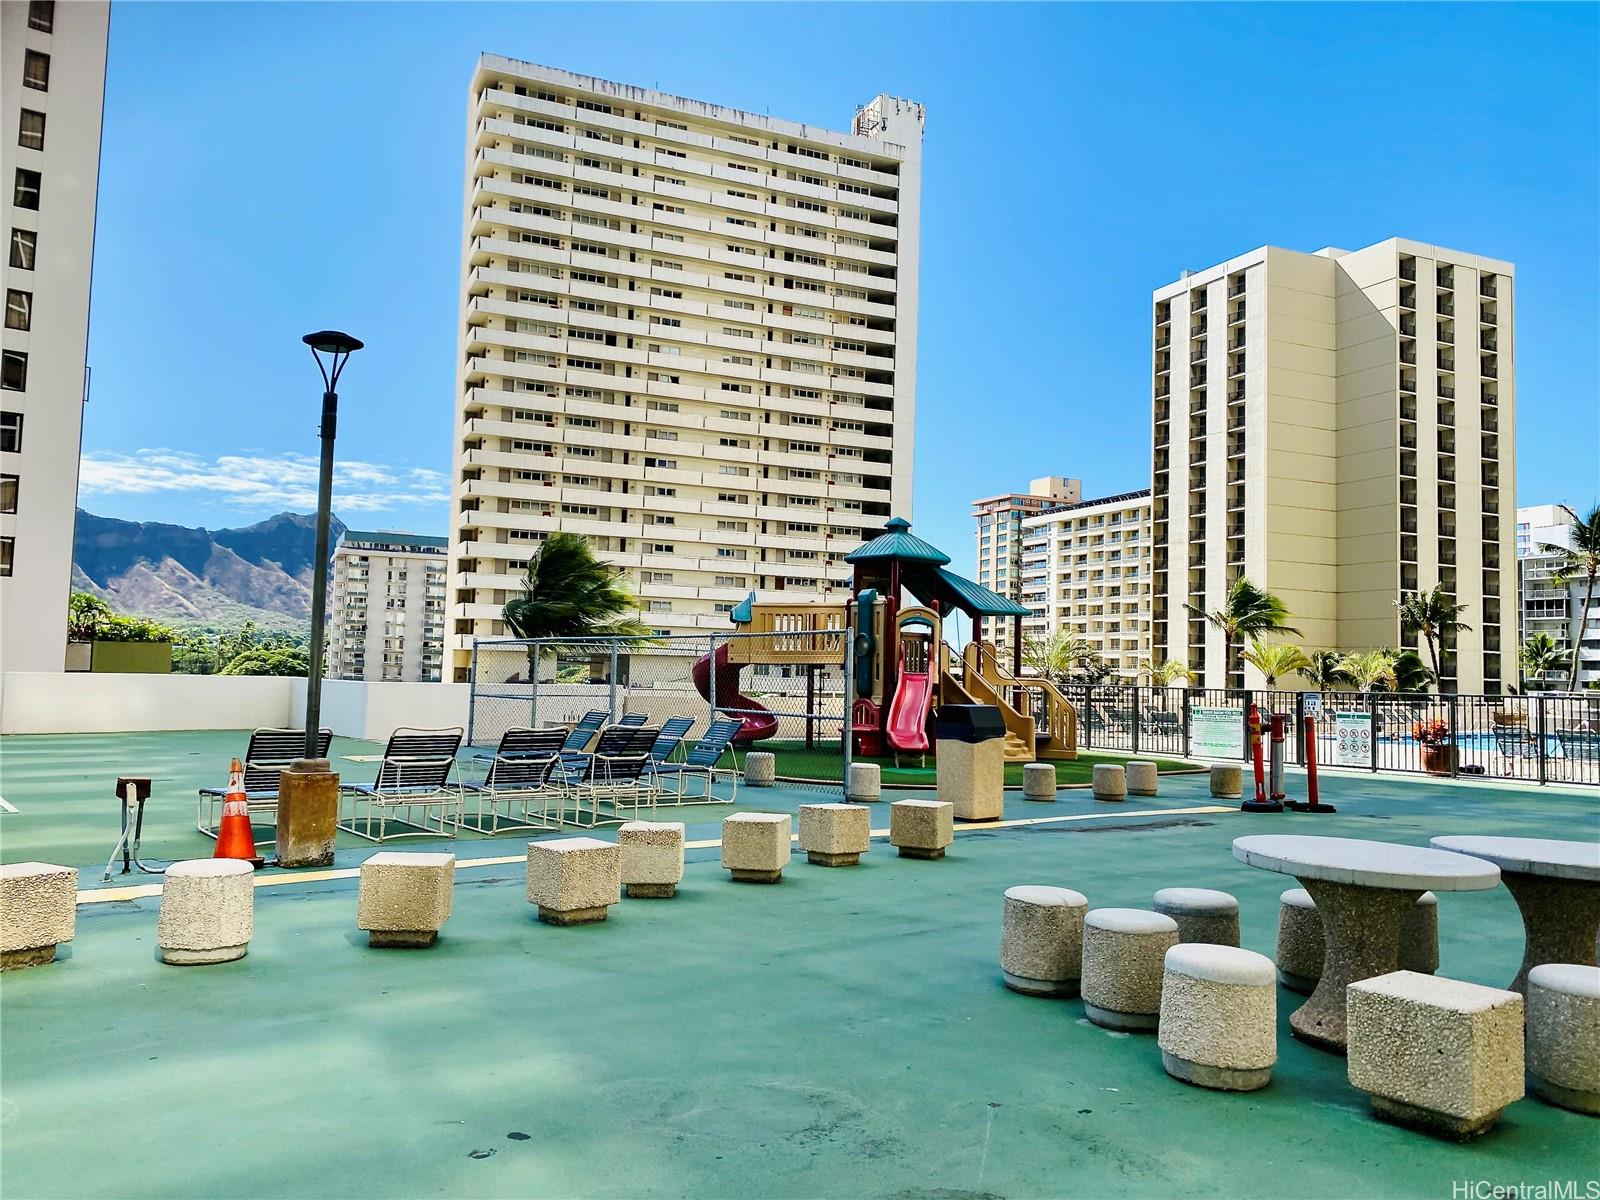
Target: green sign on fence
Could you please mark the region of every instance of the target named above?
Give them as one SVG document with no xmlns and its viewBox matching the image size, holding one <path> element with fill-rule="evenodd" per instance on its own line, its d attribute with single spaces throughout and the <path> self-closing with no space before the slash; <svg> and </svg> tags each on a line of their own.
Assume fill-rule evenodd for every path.
<svg viewBox="0 0 1600 1200">
<path fill-rule="evenodd" d="M 1243 717 L 1239 708 L 1201 707 L 1195 706 L 1190 708 L 1190 755 L 1197 757 L 1241 759 L 1243 755 L 1244 744 Z"/>
</svg>

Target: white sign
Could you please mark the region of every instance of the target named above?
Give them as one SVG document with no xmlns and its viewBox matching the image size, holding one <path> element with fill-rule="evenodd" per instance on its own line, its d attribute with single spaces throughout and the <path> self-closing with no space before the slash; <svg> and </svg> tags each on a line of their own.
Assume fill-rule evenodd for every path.
<svg viewBox="0 0 1600 1200">
<path fill-rule="evenodd" d="M 1372 764 L 1372 722 L 1370 713 L 1337 712 L 1335 716 L 1335 765 L 1369 768 Z"/>
<path fill-rule="evenodd" d="M 1241 759 L 1244 751 L 1244 716 L 1238 708 L 1191 707 L 1190 712 L 1190 754 L 1197 757 Z"/>
<path fill-rule="evenodd" d="M 1316 718 L 1322 716 L 1322 694 L 1311 692 L 1302 693 L 1303 712 L 1305 716 Z"/>
</svg>

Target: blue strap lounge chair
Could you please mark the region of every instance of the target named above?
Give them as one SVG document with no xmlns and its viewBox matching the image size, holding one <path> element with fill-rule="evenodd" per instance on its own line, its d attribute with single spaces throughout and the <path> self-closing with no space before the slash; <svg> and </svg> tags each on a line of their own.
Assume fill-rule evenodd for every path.
<svg viewBox="0 0 1600 1200">
<path fill-rule="evenodd" d="M 252 732 L 243 759 L 245 792 L 252 822 L 270 813 L 275 823 L 280 771 L 305 756 L 305 731 L 301 729 L 260 728 Z M 198 789 L 197 831 L 213 839 L 217 836 L 220 807 L 226 795 L 226 787 Z M 318 734 L 317 757 L 326 758 L 331 744 L 331 730 L 321 729 Z"/>
<path fill-rule="evenodd" d="M 457 773 L 457 756 L 464 731 L 459 727 L 426 730 L 402 727 L 390 735 L 373 785 L 353 785 L 341 789 L 353 800 L 350 819 L 339 827 L 368 841 L 383 842 L 391 823 L 407 831 L 392 836 L 440 836 L 460 828 L 464 792 Z M 437 828 L 428 826 L 429 813 L 437 810 Z M 390 812 L 405 811 L 405 817 L 390 816 Z M 418 808 L 422 814 L 421 822 L 413 819 Z M 375 837 L 371 831 L 375 821 L 378 831 Z"/>
</svg>

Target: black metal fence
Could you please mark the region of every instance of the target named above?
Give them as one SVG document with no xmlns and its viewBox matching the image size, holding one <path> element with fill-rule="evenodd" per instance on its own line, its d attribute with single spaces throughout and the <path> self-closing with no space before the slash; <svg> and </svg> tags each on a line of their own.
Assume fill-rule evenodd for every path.
<svg viewBox="0 0 1600 1200">
<path fill-rule="evenodd" d="M 1248 709 L 1258 705 L 1265 727 L 1272 713 L 1287 716 L 1286 760 L 1306 764 L 1305 717 L 1314 717 L 1316 761 L 1321 765 L 1548 783 L 1600 784 L 1600 692 L 1500 696 L 1469 694 L 1314 693 L 1267 689 L 1245 690 L 1115 685 L 1079 686 L 1061 689 L 1078 709 L 1078 741 L 1082 749 L 1194 758 L 1248 756 Z"/>
</svg>

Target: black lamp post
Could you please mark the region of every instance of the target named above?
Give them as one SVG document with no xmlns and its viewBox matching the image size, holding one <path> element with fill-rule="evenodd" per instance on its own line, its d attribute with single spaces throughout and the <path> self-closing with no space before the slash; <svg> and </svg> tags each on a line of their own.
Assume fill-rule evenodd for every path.
<svg viewBox="0 0 1600 1200">
<path fill-rule="evenodd" d="M 342 332 L 326 330 L 305 335 L 302 340 L 311 350 L 325 384 L 319 433 L 321 448 L 311 620 L 312 624 L 308 668 L 306 714 L 306 760 L 317 759 L 327 591 L 329 567 L 329 539 L 337 412 L 337 383 L 351 353 L 364 347 L 361 341 Z"/>
</svg>

